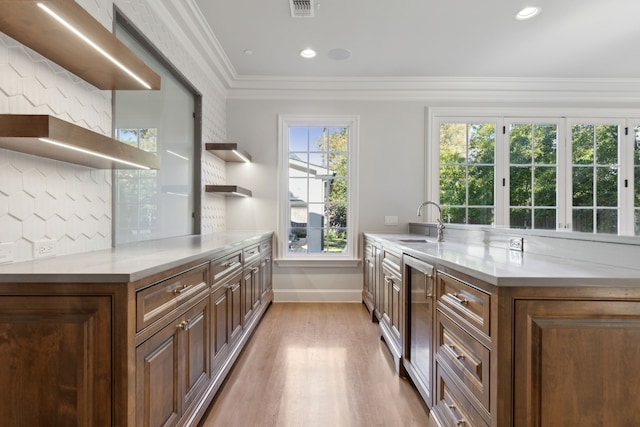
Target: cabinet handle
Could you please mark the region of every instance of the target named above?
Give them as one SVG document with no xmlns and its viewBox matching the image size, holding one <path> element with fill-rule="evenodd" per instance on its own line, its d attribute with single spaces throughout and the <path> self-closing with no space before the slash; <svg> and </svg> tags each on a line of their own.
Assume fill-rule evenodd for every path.
<svg viewBox="0 0 640 427">
<path fill-rule="evenodd" d="M 175 295 L 179 295 L 181 294 L 193 286 L 194 285 L 185 285 L 187 284 L 181 286 L 183 287 L 175 289 L 173 291 Z"/>
<path fill-rule="evenodd" d="M 223 264 L 223 267 L 228 268 L 237 264 L 239 264 L 239 262 L 235 261 L 233 262 L 227 262 Z"/>
<path fill-rule="evenodd" d="M 464 355 L 458 354 L 455 350 L 455 346 L 451 344 L 448 345 L 449 348 L 452 352 L 456 358 L 456 359 L 461 360 L 462 360 L 466 357 Z"/>
<path fill-rule="evenodd" d="M 189 322 L 186 320 L 185 320 L 176 325 L 177 328 L 187 331 L 186 330 L 190 329 L 189 328 Z"/>
<path fill-rule="evenodd" d="M 258 267 L 254 267 L 253 269 L 252 267 L 252 271 L 253 273 L 257 273 L 259 272 L 259 268 Z"/>
<path fill-rule="evenodd" d="M 267 262 L 270 262 L 272 260 L 270 259 L 272 258 L 269 257 L 265 258 L 266 263 Z"/>
<path fill-rule="evenodd" d="M 447 293 L 447 296 L 454 300 L 458 303 L 464 306 L 468 305 L 468 300 L 464 298 L 460 298 L 457 293 Z"/>
<path fill-rule="evenodd" d="M 448 408 L 451 409 L 455 416 L 457 411 L 456 412 L 457 407 L 456 406 L 452 404 L 447 404 Z M 467 423 L 467 421 L 463 419 L 459 419 L 456 423 L 456 425 L 460 426 L 461 425 L 466 425 Z"/>
<path fill-rule="evenodd" d="M 222 286 L 226 289 L 230 289 L 233 288 L 233 285 L 229 284 L 226 284 Z"/>
</svg>

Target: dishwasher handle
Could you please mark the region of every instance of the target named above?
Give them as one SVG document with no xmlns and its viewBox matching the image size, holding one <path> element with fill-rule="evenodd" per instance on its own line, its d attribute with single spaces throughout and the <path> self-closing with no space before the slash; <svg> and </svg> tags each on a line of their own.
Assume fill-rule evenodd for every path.
<svg viewBox="0 0 640 427">
<path fill-rule="evenodd" d="M 425 298 L 433 298 L 434 295 L 433 290 L 433 284 L 435 267 L 431 265 L 426 262 L 410 256 L 404 255 L 403 261 L 405 265 L 405 269 L 408 267 L 423 274 L 425 277 Z"/>
</svg>

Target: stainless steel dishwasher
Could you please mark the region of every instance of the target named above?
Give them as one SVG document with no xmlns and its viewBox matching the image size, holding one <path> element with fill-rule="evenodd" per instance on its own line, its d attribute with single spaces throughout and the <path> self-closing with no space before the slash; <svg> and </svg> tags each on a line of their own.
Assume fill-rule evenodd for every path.
<svg viewBox="0 0 640 427">
<path fill-rule="evenodd" d="M 406 323 L 404 345 L 403 366 L 422 397 L 430 409 L 432 405 L 433 352 L 434 293 L 434 267 L 423 261 L 405 254 L 403 258 L 406 299 Z"/>
</svg>

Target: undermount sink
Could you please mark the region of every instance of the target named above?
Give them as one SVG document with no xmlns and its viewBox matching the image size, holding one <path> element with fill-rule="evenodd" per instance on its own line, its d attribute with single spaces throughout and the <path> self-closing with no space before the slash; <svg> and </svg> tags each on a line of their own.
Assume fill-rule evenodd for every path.
<svg viewBox="0 0 640 427">
<path fill-rule="evenodd" d="M 416 238 L 412 239 L 398 239 L 399 242 L 408 243 L 431 243 L 431 241 L 426 239 L 421 239 Z"/>
</svg>

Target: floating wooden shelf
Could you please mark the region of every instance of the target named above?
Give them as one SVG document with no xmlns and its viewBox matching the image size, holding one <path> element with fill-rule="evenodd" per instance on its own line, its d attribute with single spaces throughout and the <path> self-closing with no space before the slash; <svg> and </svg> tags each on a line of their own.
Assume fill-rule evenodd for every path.
<svg viewBox="0 0 640 427">
<path fill-rule="evenodd" d="M 99 52 L 38 6 L 40 2 L 54 12 L 136 75 L 153 89 L 160 89 L 160 77 L 111 33 L 78 4 L 71 0 L 0 0 L 0 31 L 32 49 L 102 90 L 134 90 L 146 89 L 143 85 Z"/>
<path fill-rule="evenodd" d="M 251 156 L 247 153 L 239 148 L 237 143 L 205 143 L 205 149 L 215 155 L 227 162 L 251 162 Z"/>
<path fill-rule="evenodd" d="M 218 193 L 227 196 L 252 197 L 252 192 L 249 190 L 238 186 L 232 185 L 205 185 L 205 191 L 209 193 Z"/>
<path fill-rule="evenodd" d="M 99 169 L 160 169 L 160 158 L 156 155 L 128 145 L 103 135 L 48 115 L 16 115 L 2 114 L 0 118 L 0 148 L 11 150 Z"/>
</svg>

